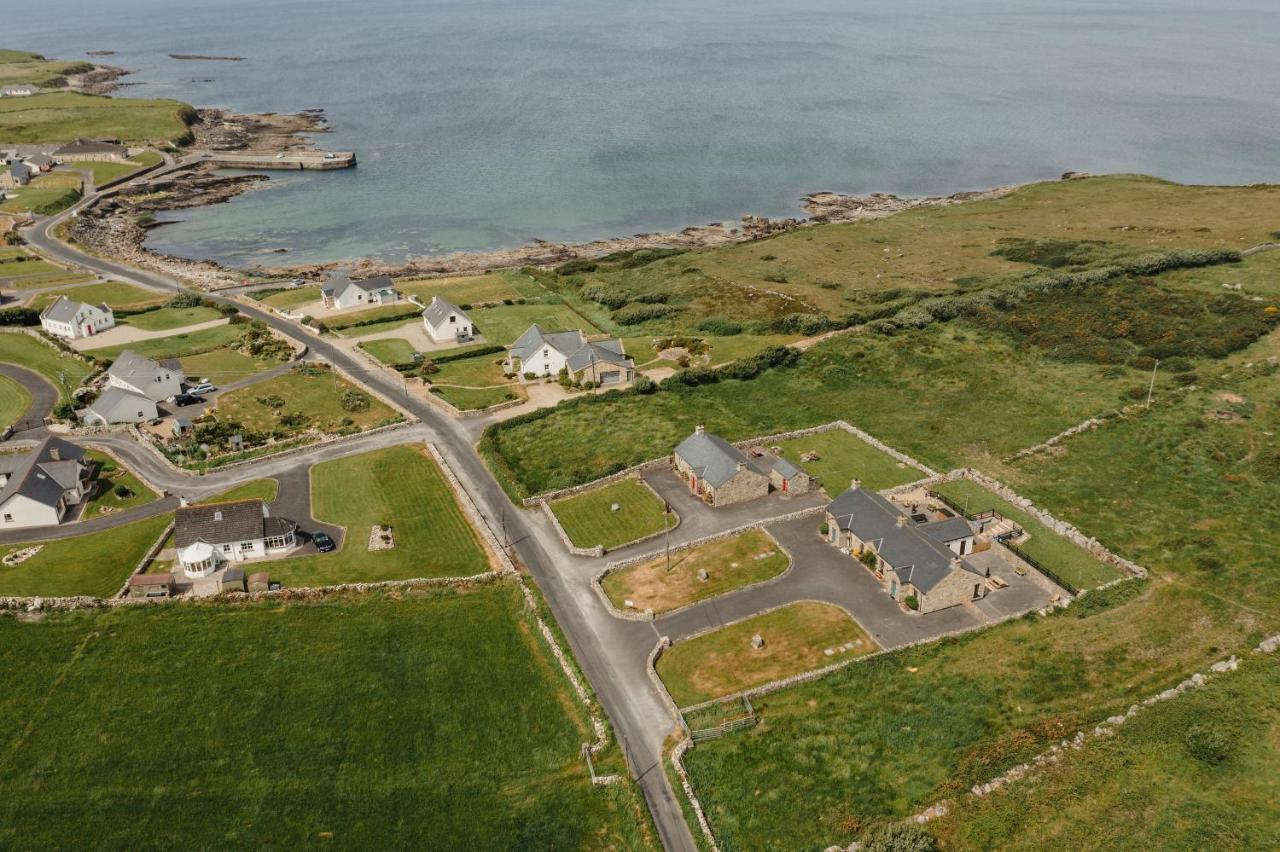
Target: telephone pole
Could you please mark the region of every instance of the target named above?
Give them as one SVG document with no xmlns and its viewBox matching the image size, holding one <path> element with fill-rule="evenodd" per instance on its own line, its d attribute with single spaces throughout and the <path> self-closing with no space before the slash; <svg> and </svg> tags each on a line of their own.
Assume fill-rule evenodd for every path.
<svg viewBox="0 0 1280 852">
<path fill-rule="evenodd" d="M 1152 399 L 1156 377 L 1156 373 L 1158 369 L 1159 359 L 1156 359 L 1153 369 L 1149 386 L 1148 394 L 1145 407 L 1149 409 Z"/>
</svg>

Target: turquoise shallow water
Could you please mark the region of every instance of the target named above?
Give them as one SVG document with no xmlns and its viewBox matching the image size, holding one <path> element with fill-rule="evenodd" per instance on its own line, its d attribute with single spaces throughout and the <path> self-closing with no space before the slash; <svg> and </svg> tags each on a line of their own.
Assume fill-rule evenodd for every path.
<svg viewBox="0 0 1280 852">
<path fill-rule="evenodd" d="M 263 112 L 325 107 L 333 127 L 325 146 L 359 151 L 358 169 L 318 175 L 277 175 L 269 188 L 226 204 L 182 213 L 149 240 L 158 250 L 241 265 L 415 255 L 512 246 L 534 238 L 575 241 L 738 218 L 744 214 L 797 215 L 799 197 L 809 191 L 944 193 L 1056 176 L 1064 170 L 1141 171 L 1188 182 L 1241 183 L 1280 180 L 1279 4 L 1272 3 L 1086 2 L 1079 0 L 853 0 L 637 2 L 633 0 L 283 0 L 112 0 L 110 14 L 85 0 L 43 0 L 39 14 L 6 17 L 0 42 L 71 59 L 90 49 L 115 49 L 111 62 L 137 70 L 124 94 L 178 97 L 197 104 Z M 239 63 L 170 61 L 168 52 L 245 56 Z"/>
</svg>

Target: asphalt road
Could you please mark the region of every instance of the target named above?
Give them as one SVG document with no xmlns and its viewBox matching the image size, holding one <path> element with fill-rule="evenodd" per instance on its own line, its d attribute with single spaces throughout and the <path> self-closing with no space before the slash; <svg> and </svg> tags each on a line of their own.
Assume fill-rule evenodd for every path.
<svg viewBox="0 0 1280 852">
<path fill-rule="evenodd" d="M 643 668 L 637 671 L 638 649 L 652 648 L 658 638 L 650 625 L 613 618 L 576 573 L 563 564 L 571 559 L 549 527 L 513 504 L 480 459 L 463 424 L 405 393 L 401 384 L 359 362 L 329 342 L 266 310 L 221 296 L 200 293 L 213 300 L 235 305 L 240 311 L 293 338 L 307 342 L 311 352 L 359 379 L 362 383 L 395 401 L 434 431 L 432 439 L 501 540 L 505 538 L 537 582 L 628 756 L 628 763 L 645 798 L 664 847 L 669 850 L 697 850 L 678 801 L 662 767 L 664 740 L 676 728 L 660 693 Z M 91 195 L 65 212 L 26 228 L 23 234 L 32 248 L 49 257 L 104 275 L 161 290 L 182 291 L 180 282 L 80 252 L 51 237 L 52 228 L 94 200 Z"/>
<path fill-rule="evenodd" d="M 59 398 L 58 391 L 50 382 L 37 372 L 12 364 L 0 363 L 0 374 L 12 379 L 25 388 L 31 397 L 31 403 L 20 419 L 14 423 L 14 438 L 35 437 L 44 427 L 44 418 L 51 413 Z"/>
</svg>

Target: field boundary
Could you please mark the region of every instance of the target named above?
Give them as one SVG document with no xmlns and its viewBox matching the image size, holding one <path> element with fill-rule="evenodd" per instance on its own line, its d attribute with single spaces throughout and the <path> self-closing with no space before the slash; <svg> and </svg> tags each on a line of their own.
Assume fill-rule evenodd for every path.
<svg viewBox="0 0 1280 852">
<path fill-rule="evenodd" d="M 651 622 L 659 615 L 663 617 L 670 616 L 724 595 L 778 581 L 789 575 L 794 567 L 794 555 L 780 543 L 767 528 L 768 525 L 794 520 L 810 515 L 825 511 L 825 507 L 814 507 L 774 518 L 761 520 L 705 536 L 683 543 L 670 551 L 674 554 L 712 542 L 738 535 L 753 529 L 761 529 L 788 558 L 788 566 L 781 574 L 711 597 L 656 614 L 650 610 L 638 611 L 618 609 L 603 589 L 602 582 L 609 575 L 633 565 L 653 560 L 664 554 L 665 550 L 654 551 L 609 563 L 603 570 L 592 577 L 591 586 L 613 617 L 627 620 Z"/>
<path fill-rule="evenodd" d="M 498 574 L 516 574 L 516 568 L 505 548 L 501 544 L 470 496 L 462 487 L 461 483 L 451 466 L 433 442 L 424 442 L 430 454 L 442 471 L 455 496 L 455 500 L 472 525 L 484 546 L 498 562 Z"/>
<path fill-rule="evenodd" d="M 576 557 L 601 558 L 609 551 L 633 546 L 666 534 L 679 527 L 682 519 L 678 513 L 673 510 L 670 514 L 675 517 L 675 524 L 660 531 L 608 548 L 601 544 L 588 547 L 579 547 L 574 544 L 563 527 L 550 504 L 555 501 L 537 497 L 537 502 L 551 522 L 554 529 L 569 552 Z M 635 479 L 652 493 L 656 499 L 665 503 L 665 499 L 642 477 L 637 475 Z M 606 484 L 615 484 L 631 477 L 623 477 Z"/>
<path fill-rule="evenodd" d="M 164 543 L 172 533 L 175 527 L 175 522 L 171 519 L 165 528 L 144 554 L 135 567 L 130 573 L 115 596 L 119 600 L 127 597 L 130 579 L 135 576 L 142 574 L 163 548 Z"/>
</svg>

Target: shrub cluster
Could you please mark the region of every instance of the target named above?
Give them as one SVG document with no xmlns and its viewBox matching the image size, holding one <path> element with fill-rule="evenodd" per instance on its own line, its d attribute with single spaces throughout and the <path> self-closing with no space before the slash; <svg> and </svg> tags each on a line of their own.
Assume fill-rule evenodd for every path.
<svg viewBox="0 0 1280 852">
<path fill-rule="evenodd" d="M 616 311 L 612 315 L 615 322 L 625 326 L 638 325 L 648 321 L 665 317 L 678 312 L 678 309 L 673 306 L 662 304 L 633 304 Z"/>
<path fill-rule="evenodd" d="M 33 326 L 39 324 L 39 312 L 31 308 L 15 307 L 0 309 L 0 326 Z"/>
<path fill-rule="evenodd" d="M 740 334 L 744 331 L 744 326 L 740 323 L 722 316 L 712 316 L 703 319 L 695 326 L 696 330 L 705 332 L 715 336 L 734 336 Z"/>
</svg>

